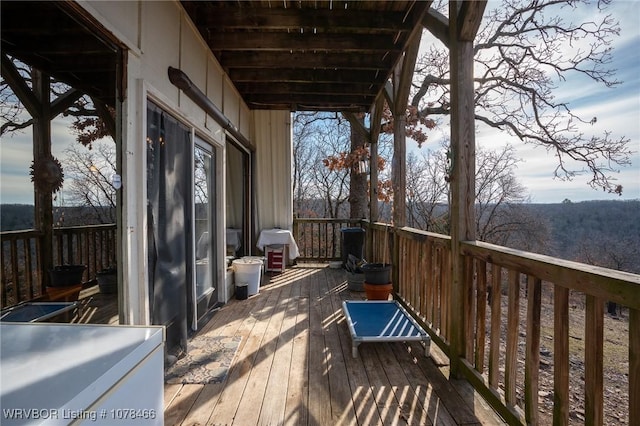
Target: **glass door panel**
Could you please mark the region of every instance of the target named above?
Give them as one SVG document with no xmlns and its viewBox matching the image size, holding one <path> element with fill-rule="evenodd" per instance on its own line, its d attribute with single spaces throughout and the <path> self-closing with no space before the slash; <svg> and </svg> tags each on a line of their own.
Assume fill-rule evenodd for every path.
<svg viewBox="0 0 640 426">
<path fill-rule="evenodd" d="M 215 235 L 215 222 L 214 218 L 215 206 L 214 190 L 215 165 L 213 152 L 196 138 L 196 144 L 194 150 L 194 234 L 195 254 L 194 295 L 196 318 L 193 326 L 194 330 L 197 325 L 197 320 L 207 312 L 210 306 L 217 302 L 217 294 L 215 282 L 215 239 L 211 237 Z"/>
</svg>

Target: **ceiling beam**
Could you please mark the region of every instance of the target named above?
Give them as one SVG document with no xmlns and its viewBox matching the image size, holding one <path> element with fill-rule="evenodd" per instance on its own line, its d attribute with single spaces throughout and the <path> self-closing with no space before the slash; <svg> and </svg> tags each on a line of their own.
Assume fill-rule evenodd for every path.
<svg viewBox="0 0 640 426">
<path fill-rule="evenodd" d="M 219 8 L 215 10 L 211 7 L 200 12 L 194 9 L 195 15 L 203 17 L 196 20 L 196 25 L 209 28 L 246 29 L 256 28 L 262 30 L 281 30 L 305 28 L 329 28 L 333 31 L 359 31 L 368 33 L 375 32 L 381 33 L 386 32 L 411 31 L 412 23 L 405 21 L 405 14 L 401 12 L 385 11 L 386 12 L 360 10 L 356 13 L 352 10 L 330 9 L 310 9 L 252 8 Z M 198 7 L 197 2 L 182 2 L 187 9 L 193 6 Z"/>
<path fill-rule="evenodd" d="M 423 26 L 445 45 L 445 46 L 449 47 L 449 22 L 447 17 L 439 12 L 430 8 L 423 20 Z"/>
<path fill-rule="evenodd" d="M 354 55 L 346 53 L 294 53 L 270 52 L 223 52 L 220 56 L 220 61 L 227 69 L 238 68 L 275 68 L 280 69 L 284 67 L 298 69 L 302 68 L 335 69 L 367 69 L 371 70 L 386 69 L 390 69 L 392 57 L 375 54 L 367 55 Z"/>
<path fill-rule="evenodd" d="M 398 52 L 392 38 L 387 35 L 354 34 L 298 33 L 232 32 L 217 32 L 208 34 L 207 42 L 213 50 L 228 51 L 307 51 L 320 50 L 350 52 L 373 52 L 377 51 L 384 52 Z"/>
<path fill-rule="evenodd" d="M 274 94 L 291 93 L 324 94 L 340 95 L 345 94 L 361 94 L 370 95 L 374 84 L 370 83 L 300 83 L 278 82 L 265 81 L 266 82 L 236 83 L 236 87 L 240 92 L 248 94 L 261 93 L 265 94 L 270 93 Z"/>
<path fill-rule="evenodd" d="M 458 11 L 457 19 L 458 39 L 461 41 L 474 41 L 476 35 L 479 29 L 487 2 L 486 0 L 474 1 L 463 1 Z"/>
<path fill-rule="evenodd" d="M 313 70 L 303 69 L 268 69 L 235 68 L 229 70 L 229 77 L 235 82 L 258 82 L 263 81 L 278 82 L 319 83 L 364 83 L 381 84 L 384 80 L 384 74 L 376 70 L 353 70 L 317 69 Z"/>
<path fill-rule="evenodd" d="M 295 103 L 306 104 L 313 103 L 329 105 L 336 105 L 336 110 L 341 110 L 341 106 L 362 105 L 368 107 L 373 103 L 374 99 L 373 95 L 354 95 L 348 94 L 340 96 L 324 94 L 313 96 L 312 101 L 307 94 L 298 94 L 294 93 L 286 97 L 286 103 Z M 281 94 L 247 94 L 244 101 L 256 103 L 280 103 L 282 98 Z"/>
<path fill-rule="evenodd" d="M 9 86 L 20 100 L 32 117 L 36 118 L 41 116 L 41 103 L 26 83 L 24 78 L 20 74 L 13 63 L 6 54 L 3 53 L 1 60 L 1 70 L 3 78 L 6 80 Z"/>
</svg>

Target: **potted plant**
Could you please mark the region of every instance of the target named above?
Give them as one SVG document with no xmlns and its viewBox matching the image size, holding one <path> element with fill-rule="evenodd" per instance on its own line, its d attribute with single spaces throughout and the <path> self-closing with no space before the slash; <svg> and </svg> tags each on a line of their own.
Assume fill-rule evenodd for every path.
<svg viewBox="0 0 640 426">
<path fill-rule="evenodd" d="M 67 287 L 82 284 L 82 280 L 86 265 L 68 265 L 59 265 L 50 270 L 49 269 L 50 283 L 50 287 Z"/>
</svg>

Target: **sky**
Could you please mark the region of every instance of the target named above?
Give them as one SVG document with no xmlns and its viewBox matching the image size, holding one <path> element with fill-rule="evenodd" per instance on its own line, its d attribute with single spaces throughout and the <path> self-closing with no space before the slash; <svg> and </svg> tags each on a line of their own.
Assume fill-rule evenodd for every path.
<svg viewBox="0 0 640 426">
<path fill-rule="evenodd" d="M 613 175 L 623 187 L 622 196 L 593 189 L 587 185 L 587 178 L 578 176 L 571 181 L 562 181 L 553 177 L 556 159 L 542 148 L 525 145 L 516 139 L 509 140 L 506 134 L 478 126 L 475 143 L 486 148 L 495 148 L 511 143 L 516 149 L 517 157 L 521 158 L 516 174 L 526 188 L 532 203 L 558 203 L 568 199 L 575 202 L 589 200 L 621 200 L 640 199 L 640 48 L 640 2 L 628 0 L 615 0 L 608 10 L 620 23 L 621 35 L 613 41 L 613 68 L 618 69 L 616 77 L 622 84 L 614 88 L 608 88 L 579 79 L 569 79 L 556 94 L 557 98 L 567 100 L 574 111 L 586 117 L 597 116 L 597 123 L 591 127 L 597 135 L 606 130 L 612 131 L 612 137 L 630 137 L 630 147 L 633 152 L 630 166 Z M 19 134 L 3 137 L 0 146 L 0 204 L 7 203 L 33 204 L 33 191 L 29 175 L 29 168 L 31 161 L 31 133 L 30 129 Z M 67 123 L 57 119 L 52 125 L 52 149 L 55 157 L 61 159 L 64 167 L 63 152 L 73 141 L 73 137 L 68 134 Z M 439 127 L 430 137 L 429 146 L 438 147 L 442 138 L 448 138 L 448 129 Z M 598 12 L 593 5 L 573 13 L 576 19 L 582 17 L 586 18 Z M 486 9 L 493 8 L 495 0 L 490 0 Z M 64 193 L 57 202 L 64 202 Z"/>
<path fill-rule="evenodd" d="M 586 131 L 599 135 L 610 130 L 612 138 L 626 137 L 630 139 L 629 147 L 633 152 L 630 166 L 619 169 L 620 173 L 610 173 L 623 188 L 622 196 L 594 189 L 587 184 L 589 176 L 578 176 L 570 181 L 563 181 L 553 177 L 557 163 L 555 157 L 543 148 L 525 144 L 515 137 L 511 138 L 505 133 L 482 125 L 476 127 L 476 145 L 491 149 L 501 147 L 509 143 L 516 149 L 516 157 L 522 160 L 516 171 L 517 178 L 526 187 L 532 203 L 559 203 L 566 199 L 573 201 L 600 200 L 625 200 L 640 199 L 640 48 L 640 2 L 628 0 L 613 0 L 611 7 L 606 10 L 620 23 L 621 35 L 613 40 L 612 68 L 617 70 L 615 78 L 624 82 L 612 89 L 583 78 L 569 78 L 554 93 L 556 100 L 568 101 L 573 112 L 583 117 L 597 117 L 596 124 L 587 126 Z M 566 21 L 593 20 L 598 12 L 595 4 L 587 8 L 580 6 Z M 430 138 L 426 149 L 439 147 L 443 139 L 448 139 L 450 129 L 438 126 Z M 488 0 L 487 11 L 496 6 L 500 1 Z"/>
</svg>

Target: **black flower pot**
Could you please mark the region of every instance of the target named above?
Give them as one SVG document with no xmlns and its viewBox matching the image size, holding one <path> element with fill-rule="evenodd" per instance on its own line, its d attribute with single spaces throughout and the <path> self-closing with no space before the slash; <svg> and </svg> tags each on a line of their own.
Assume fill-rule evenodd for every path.
<svg viewBox="0 0 640 426">
<path fill-rule="evenodd" d="M 117 293 L 117 270 L 114 268 L 110 268 L 99 271 L 96 276 L 100 292 L 104 294 L 110 294 Z"/>
<path fill-rule="evenodd" d="M 82 278 L 87 265 L 59 265 L 50 270 L 50 287 L 64 287 L 82 284 Z"/>
<path fill-rule="evenodd" d="M 372 284 L 387 284 L 391 282 L 391 264 L 373 263 L 366 263 L 361 268 L 365 277 L 365 283 Z"/>
</svg>

